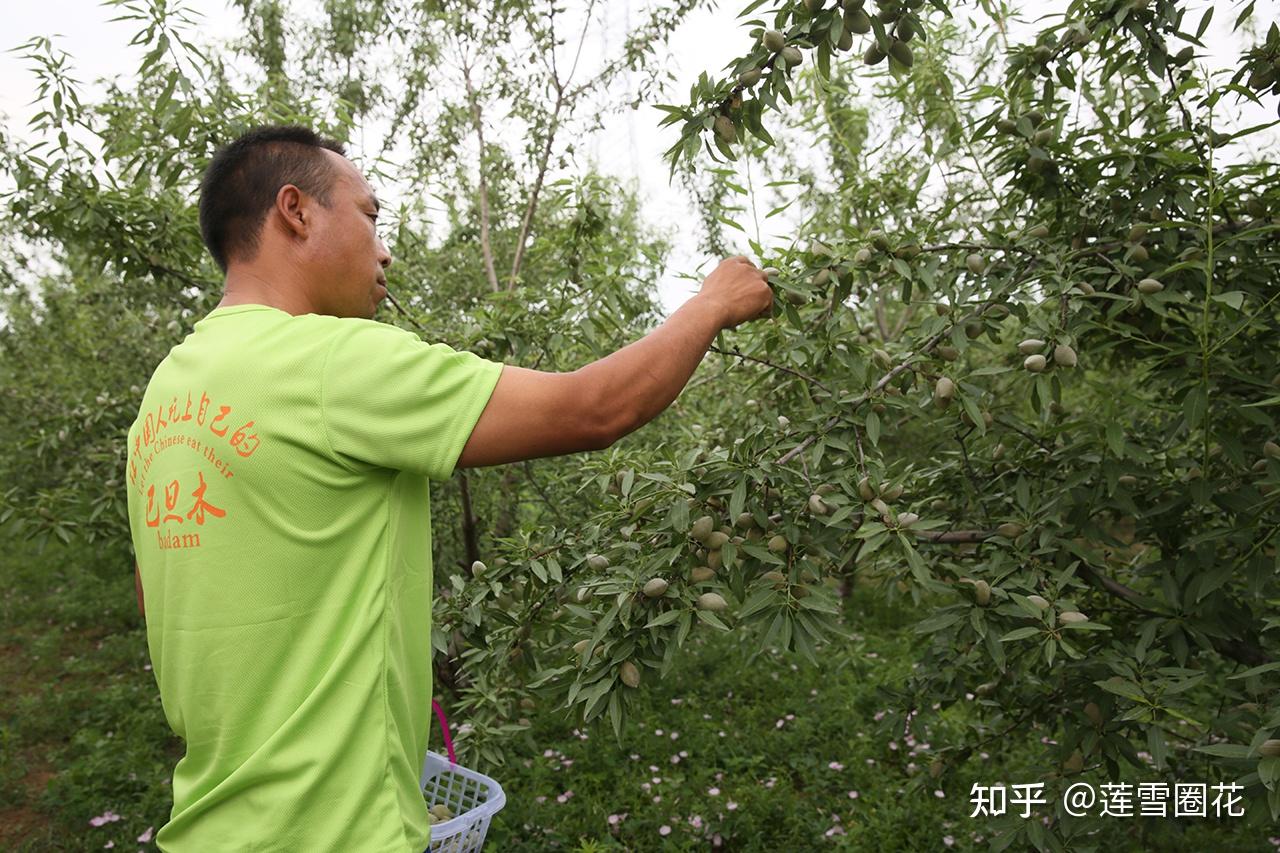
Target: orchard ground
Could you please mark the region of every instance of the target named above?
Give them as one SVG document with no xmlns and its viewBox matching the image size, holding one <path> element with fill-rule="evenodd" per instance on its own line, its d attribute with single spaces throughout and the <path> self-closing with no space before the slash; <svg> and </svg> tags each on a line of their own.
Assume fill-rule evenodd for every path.
<svg viewBox="0 0 1280 853">
<path fill-rule="evenodd" d="M 874 588 L 857 586 L 844 602 L 843 626 L 855 639 L 822 647 L 822 669 L 775 654 L 751 659 L 739 637 L 696 631 L 666 680 L 646 672 L 620 747 L 607 724 L 583 731 L 548 706 L 526 712 L 533 727 L 511 745 L 507 766 L 478 768 L 501 780 L 509 800 L 490 828 L 487 850 L 957 850 L 990 848 L 996 827 L 990 817 L 972 818 L 971 786 L 1046 781 L 1055 731 L 1043 726 L 1030 737 L 995 738 L 967 763 L 931 778 L 931 753 L 981 723 L 984 709 L 971 700 L 946 710 L 940 725 L 904 734 L 878 731 L 883 710 L 876 686 L 901 680 L 909 672 L 920 638 L 911 632 L 912 613 L 887 604 Z M 41 554 L 31 542 L 6 540 L 0 578 L 0 848 L 13 851 L 154 849 L 153 835 L 166 820 L 172 803 L 167 781 L 183 747 L 164 722 L 129 572 L 99 554 L 54 543 Z M 1101 835 L 1075 842 L 1070 849 L 1271 851 L 1280 843 L 1233 819 L 1169 821 L 1133 817 L 1108 819 Z M 1125 767 L 1123 782 L 1152 781 L 1156 776 Z M 1098 784 L 1111 780 L 1088 771 L 1080 779 Z M 444 751 L 438 729 L 432 728 L 431 748 Z M 979 740 L 1000 731 L 994 726 L 975 730 Z M 454 727 L 466 720 L 451 712 Z"/>
</svg>

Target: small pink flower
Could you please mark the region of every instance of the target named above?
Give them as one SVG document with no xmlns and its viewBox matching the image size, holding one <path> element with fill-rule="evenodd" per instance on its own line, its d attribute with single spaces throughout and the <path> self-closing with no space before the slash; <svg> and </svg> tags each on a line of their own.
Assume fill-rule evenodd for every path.
<svg viewBox="0 0 1280 853">
<path fill-rule="evenodd" d="M 106 849 L 110 849 L 114 847 L 114 841 L 108 841 L 103 845 L 105 850 Z"/>
<path fill-rule="evenodd" d="M 877 712 L 873 717 L 873 720 L 878 722 L 886 715 L 886 711 L 882 710 Z"/>
<path fill-rule="evenodd" d="M 943 837 L 943 842 L 947 847 L 951 847 L 954 845 L 955 841 L 952 836 L 948 835 Z"/>
<path fill-rule="evenodd" d="M 738 803 L 734 801 L 730 800 L 727 803 L 727 809 L 731 811 L 738 809 Z"/>
<path fill-rule="evenodd" d="M 839 771 L 844 769 L 844 765 L 837 761 L 833 761 L 828 764 L 829 769 Z"/>
<path fill-rule="evenodd" d="M 713 796 L 718 796 L 720 793 L 720 789 L 717 787 L 712 787 L 707 790 L 708 795 Z"/>
<path fill-rule="evenodd" d="M 670 733 L 670 739 L 674 740 L 678 739 L 679 735 L 678 731 L 674 731 Z"/>
<path fill-rule="evenodd" d="M 935 797 L 940 798 L 945 798 L 945 793 L 941 790 L 935 790 L 934 793 Z"/>
<path fill-rule="evenodd" d="M 689 820 L 690 825 L 695 829 L 701 829 L 703 821 L 701 817 L 697 815 L 693 815 Z"/>
<path fill-rule="evenodd" d="M 867 758 L 866 760 L 866 764 L 870 766 L 872 766 L 876 764 L 876 763 L 875 759 L 871 758 Z"/>
<path fill-rule="evenodd" d="M 670 826 L 664 824 L 658 829 L 659 834 L 665 837 L 670 834 L 671 830 Z"/>
<path fill-rule="evenodd" d="M 829 837 L 835 835 L 846 835 L 845 830 L 841 826 L 837 825 L 828 829 L 824 834 Z"/>
<path fill-rule="evenodd" d="M 610 814 L 607 819 L 610 825 L 618 825 L 624 818 L 624 816 L 620 814 Z"/>
<path fill-rule="evenodd" d="M 151 841 L 153 836 L 153 827 L 148 827 L 146 831 L 136 838 L 139 843 L 146 843 Z"/>
<path fill-rule="evenodd" d="M 890 741 L 888 745 L 891 750 L 895 751 L 898 749 L 898 745 L 895 741 Z"/>
<path fill-rule="evenodd" d="M 535 802 L 539 803 L 543 803 L 547 799 L 545 795 L 540 795 L 535 797 Z"/>
<path fill-rule="evenodd" d="M 848 797 L 851 799 L 857 799 L 860 795 L 858 791 L 854 790 L 850 790 L 848 793 Z"/>
<path fill-rule="evenodd" d="M 658 736 L 662 736 L 664 733 L 662 729 L 655 729 L 654 735 Z"/>
<path fill-rule="evenodd" d="M 671 756 L 670 760 L 672 764 L 677 764 L 680 760 L 679 754 Z"/>
</svg>

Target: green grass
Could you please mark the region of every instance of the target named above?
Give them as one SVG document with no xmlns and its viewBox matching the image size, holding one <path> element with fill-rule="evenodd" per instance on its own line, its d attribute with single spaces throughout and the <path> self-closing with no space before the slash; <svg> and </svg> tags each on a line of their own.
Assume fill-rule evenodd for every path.
<svg viewBox="0 0 1280 853">
<path fill-rule="evenodd" d="M 646 672 L 619 747 L 608 724 L 581 733 L 554 707 L 528 712 L 534 727 L 514 743 L 505 767 L 478 767 L 501 780 L 509 800 L 490 828 L 488 850 L 946 850 L 987 849 L 996 823 L 971 817 L 970 785 L 1046 781 L 1052 749 L 1039 741 L 1056 736 L 1052 720 L 991 744 L 986 753 L 931 780 L 928 751 L 911 757 L 912 744 L 900 733 L 882 732 L 874 716 L 886 708 L 877 687 L 899 683 L 909 674 L 921 641 L 907 630 L 911 615 L 883 603 L 872 589 L 858 589 L 846 602 L 846 627 L 857 639 L 824 651 L 827 664 L 821 671 L 791 657 L 767 655 L 750 662 L 747 643 L 713 632 L 695 633 L 667 679 Z M 136 606 L 130 561 L 58 545 L 39 555 L 30 543 L 7 541 L 0 583 L 0 850 L 29 851 L 154 848 L 135 839 L 166 822 L 171 804 L 169 777 L 183 747 L 165 723 Z M 1070 850 L 1273 850 L 1265 832 L 1236 820 L 1161 821 L 1113 817 L 1092 837 L 1072 843 Z M 945 710 L 935 725 L 914 727 L 915 745 L 942 746 L 970 738 L 980 716 L 967 702 Z M 96 827 L 89 820 L 111 810 L 121 818 Z M 1126 769 L 1125 781 L 1151 781 L 1156 776 Z M 438 730 L 432 729 L 432 749 L 443 750 Z M 1003 825 L 1025 824 L 1016 816 Z"/>
</svg>

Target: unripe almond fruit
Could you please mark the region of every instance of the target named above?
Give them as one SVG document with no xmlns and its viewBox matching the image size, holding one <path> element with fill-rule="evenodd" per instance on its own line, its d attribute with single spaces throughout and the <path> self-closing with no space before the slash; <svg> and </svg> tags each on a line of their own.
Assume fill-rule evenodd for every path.
<svg viewBox="0 0 1280 853">
<path fill-rule="evenodd" d="M 713 122 L 713 129 L 717 137 L 726 143 L 730 144 L 736 142 L 737 138 L 736 128 L 731 118 L 725 115 L 718 115 Z"/>
<path fill-rule="evenodd" d="M 727 607 L 727 603 L 724 598 L 717 593 L 713 592 L 709 592 L 699 595 L 696 601 L 698 609 L 716 612 L 723 612 Z"/>
<path fill-rule="evenodd" d="M 881 495 L 886 501 L 893 501 L 899 499 L 903 493 L 904 487 L 900 484 L 895 484 L 882 490 Z"/>
<path fill-rule="evenodd" d="M 794 67 L 802 63 L 803 56 L 799 48 L 789 45 L 781 49 L 780 55 L 784 63 L 789 67 Z"/>
<path fill-rule="evenodd" d="M 585 603 L 590 600 L 592 594 L 590 589 L 586 587 L 580 587 L 575 591 L 574 600 L 578 603 Z"/>
<path fill-rule="evenodd" d="M 738 76 L 738 82 L 745 87 L 750 87 L 759 81 L 762 72 L 756 68 L 745 70 Z"/>
<path fill-rule="evenodd" d="M 755 526 L 755 520 L 752 513 L 744 511 L 735 519 L 735 525 L 740 528 L 746 529 Z"/>
<path fill-rule="evenodd" d="M 871 507 L 878 513 L 882 515 L 886 515 L 890 514 L 890 508 L 884 500 L 880 498 L 875 498 L 870 503 Z"/>
<path fill-rule="evenodd" d="M 699 566 L 692 569 L 691 574 L 691 578 L 694 583 L 698 583 L 705 582 L 715 577 L 716 572 L 708 566 Z"/>
<path fill-rule="evenodd" d="M 1280 739 L 1269 739 L 1264 741 L 1260 748 L 1260 755 L 1267 758 L 1276 757 L 1280 757 Z"/>
<path fill-rule="evenodd" d="M 478 579 L 488 570 L 484 562 L 477 560 L 470 565 L 472 576 Z"/>
<path fill-rule="evenodd" d="M 990 603 L 991 591 L 989 584 L 983 580 L 977 580 L 974 586 L 975 594 L 975 599 L 978 604 L 985 607 Z"/>
<path fill-rule="evenodd" d="M 721 551 L 717 549 L 708 552 L 706 556 L 706 560 L 709 568 L 714 571 L 722 567 L 723 561 Z"/>
<path fill-rule="evenodd" d="M 1017 537 L 1023 533 L 1025 529 L 1021 524 L 1011 522 L 1007 522 L 999 525 L 996 529 L 996 533 L 1001 536 L 1012 539 Z"/>
<path fill-rule="evenodd" d="M 598 554 L 592 554 L 587 556 L 587 563 L 590 568 L 595 571 L 601 571 L 610 565 L 608 558 Z"/>
<path fill-rule="evenodd" d="M 1163 290 L 1164 286 L 1160 281 L 1152 278 L 1144 278 L 1137 285 L 1139 291 L 1144 294 L 1153 294 Z"/>
<path fill-rule="evenodd" d="M 1280 444 L 1269 440 L 1264 442 L 1263 449 L 1264 456 L 1276 459 L 1280 459 Z"/>
<path fill-rule="evenodd" d="M 1047 610 L 1050 606 L 1050 602 L 1038 594 L 1033 594 L 1026 597 L 1028 600 L 1041 610 Z"/>
<path fill-rule="evenodd" d="M 774 30 L 767 30 L 763 35 L 762 40 L 765 47 L 769 50 L 775 53 L 783 49 L 786 43 L 785 37 L 780 31 Z"/>
<path fill-rule="evenodd" d="M 1077 355 L 1073 348 L 1065 344 L 1058 344 L 1054 349 L 1053 353 L 1054 363 L 1067 367 L 1075 367 L 1077 363 Z"/>
<path fill-rule="evenodd" d="M 664 579 L 659 577 L 655 577 L 646 582 L 643 588 L 643 594 L 650 598 L 657 598 L 662 596 L 666 591 L 668 587 L 668 582 Z"/>
<path fill-rule="evenodd" d="M 1041 239 L 1047 238 L 1050 234 L 1050 230 L 1048 226 L 1043 224 L 1039 224 L 1028 230 L 1028 235 L 1034 238 Z"/>
<path fill-rule="evenodd" d="M 1100 728 L 1104 723 L 1100 708 L 1095 702 L 1090 701 L 1085 705 L 1083 710 L 1085 714 L 1093 724 L 1096 727 Z"/>
<path fill-rule="evenodd" d="M 811 512 L 816 515 L 826 515 L 830 509 L 829 505 L 825 502 L 821 496 L 815 493 L 810 496 L 808 502 L 808 507 Z"/>
<path fill-rule="evenodd" d="M 986 267 L 986 262 L 980 254 L 975 253 L 971 253 L 966 256 L 966 266 L 970 272 L 976 275 L 984 272 Z"/>
<path fill-rule="evenodd" d="M 898 526 L 901 528 L 908 528 L 919 520 L 919 515 L 912 512 L 907 512 L 901 514 L 898 518 Z"/>
<path fill-rule="evenodd" d="M 892 368 L 892 358 L 884 349 L 877 348 L 873 350 L 873 359 L 877 365 L 885 369 Z"/>
<path fill-rule="evenodd" d="M 695 539 L 705 543 L 708 536 L 712 533 L 714 522 L 710 515 L 699 517 L 692 525 L 690 531 L 690 536 Z"/>
<path fill-rule="evenodd" d="M 1072 624 L 1088 621 L 1088 617 L 1084 614 L 1077 611 L 1066 611 L 1058 615 L 1058 622 L 1063 625 Z"/>
<path fill-rule="evenodd" d="M 1121 485 L 1128 487 L 1135 486 L 1138 482 L 1137 478 L 1132 475 L 1122 475 L 1117 478 L 1117 482 Z"/>
<path fill-rule="evenodd" d="M 640 673 L 636 666 L 630 661 L 624 661 L 620 667 L 619 672 L 620 677 L 624 684 L 632 688 L 638 688 L 640 681 Z"/>
<path fill-rule="evenodd" d="M 934 401 L 936 406 L 940 408 L 944 408 L 948 406 L 955 394 L 955 383 L 949 378 L 944 376 L 939 378 L 935 384 L 934 393 Z"/>
<path fill-rule="evenodd" d="M 1043 349 L 1045 345 L 1045 341 L 1040 339 L 1031 338 L 1021 341 L 1018 345 L 1019 354 L 1028 355 L 1038 352 Z"/>
<path fill-rule="evenodd" d="M 1027 356 L 1024 360 L 1023 365 L 1026 370 L 1036 373 L 1041 372 L 1045 369 L 1047 362 L 1046 358 L 1040 354 L 1034 354 Z"/>
<path fill-rule="evenodd" d="M 942 358 L 948 361 L 955 361 L 959 356 L 959 352 L 955 347 L 948 345 L 939 345 L 934 349 Z"/>
<path fill-rule="evenodd" d="M 780 534 L 776 534 L 768 540 L 767 547 L 769 551 L 776 553 L 785 552 L 788 546 L 786 538 Z"/>
<path fill-rule="evenodd" d="M 796 599 L 802 599 L 808 597 L 810 594 L 810 590 L 803 585 L 797 585 L 792 588 L 791 593 Z"/>
<path fill-rule="evenodd" d="M 762 574 L 760 578 L 770 581 L 776 585 L 781 585 L 787 583 L 787 577 L 781 572 L 776 570 L 772 570 Z"/>
<path fill-rule="evenodd" d="M 857 487 L 860 497 L 865 501 L 869 501 L 875 498 L 875 493 L 872 487 L 868 476 L 864 476 L 858 482 Z"/>
</svg>

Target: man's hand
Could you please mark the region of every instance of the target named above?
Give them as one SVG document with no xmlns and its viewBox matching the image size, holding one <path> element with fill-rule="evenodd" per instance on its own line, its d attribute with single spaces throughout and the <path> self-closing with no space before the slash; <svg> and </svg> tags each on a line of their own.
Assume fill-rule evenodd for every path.
<svg viewBox="0 0 1280 853">
<path fill-rule="evenodd" d="M 773 291 L 769 286 L 766 274 L 744 256 L 734 256 L 724 260 L 707 276 L 697 297 L 716 304 L 721 312 L 723 328 L 733 328 L 743 322 L 770 316 L 774 300 Z"/>
</svg>

